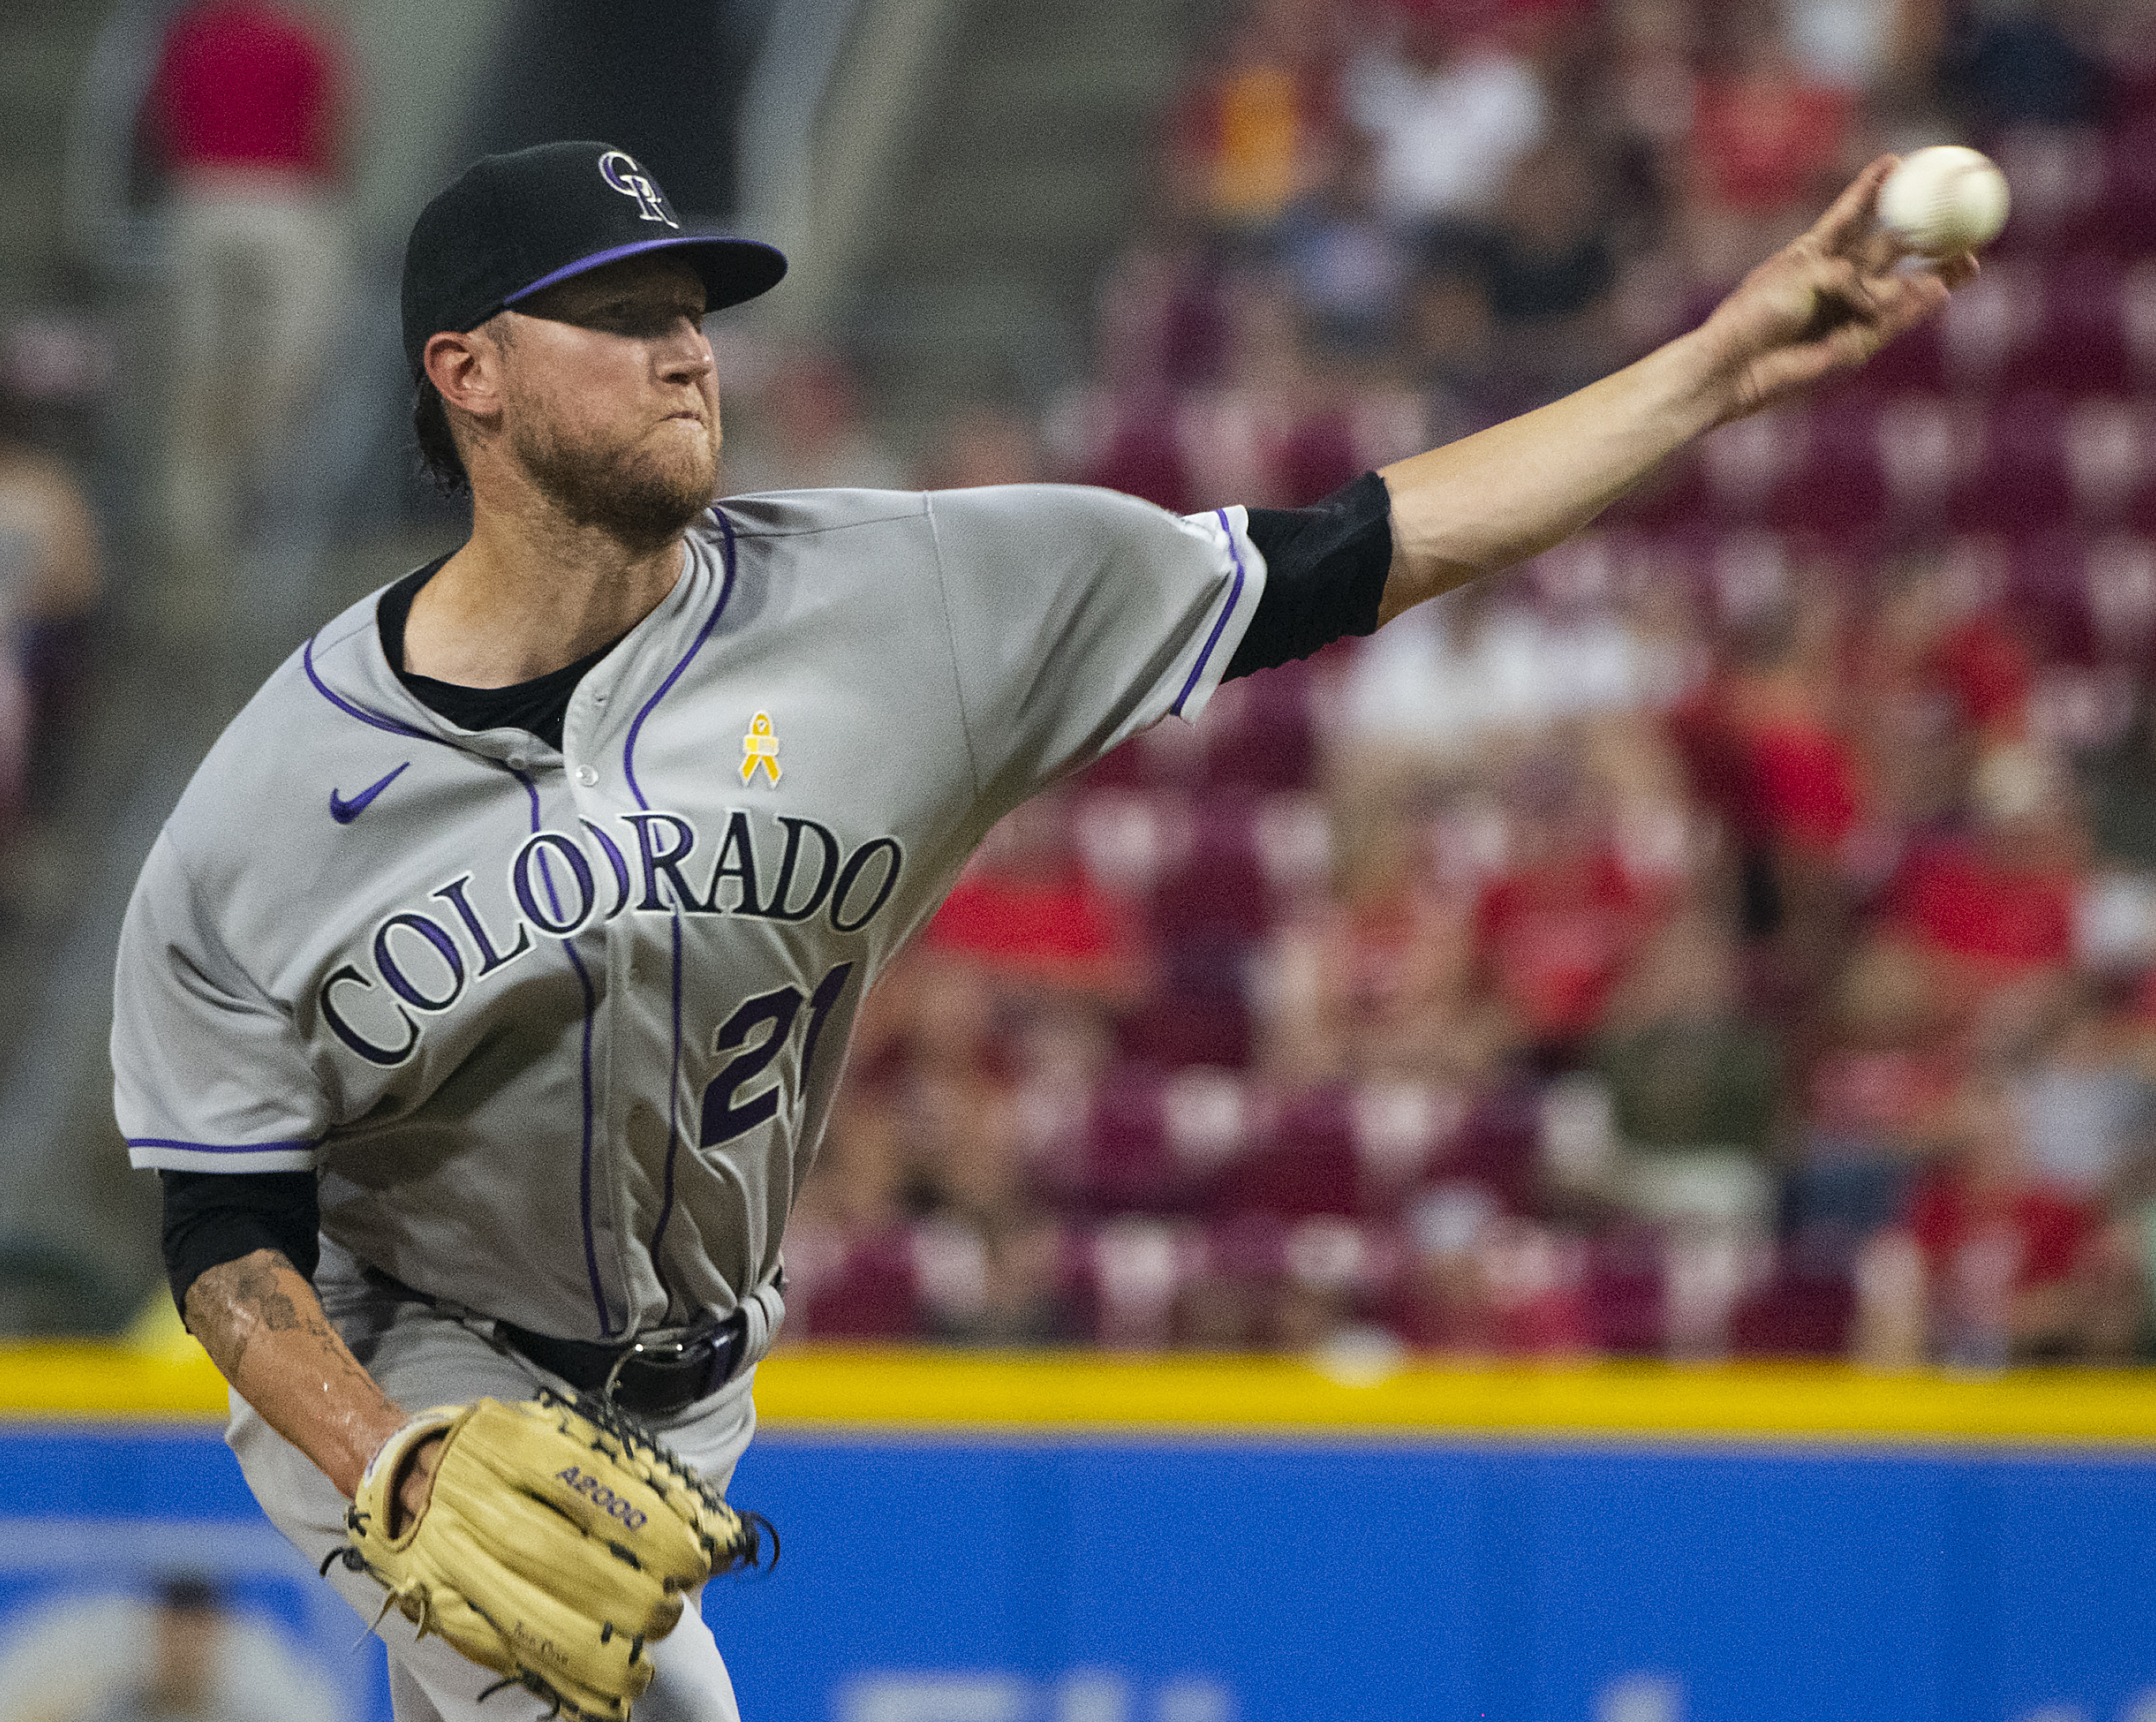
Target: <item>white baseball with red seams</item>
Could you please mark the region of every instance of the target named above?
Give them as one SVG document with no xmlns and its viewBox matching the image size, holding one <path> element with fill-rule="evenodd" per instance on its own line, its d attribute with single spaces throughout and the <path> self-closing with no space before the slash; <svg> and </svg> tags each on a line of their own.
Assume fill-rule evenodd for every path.
<svg viewBox="0 0 2156 1722">
<path fill-rule="evenodd" d="M 1962 146 L 1937 146 L 1917 150 L 1902 160 L 1881 185 L 1877 203 L 1877 219 L 1912 251 L 1928 257 L 1943 258 L 1975 250 L 1997 237 L 2009 216 L 2010 197 L 2007 181 L 1997 165 L 1979 151 Z"/>
</svg>

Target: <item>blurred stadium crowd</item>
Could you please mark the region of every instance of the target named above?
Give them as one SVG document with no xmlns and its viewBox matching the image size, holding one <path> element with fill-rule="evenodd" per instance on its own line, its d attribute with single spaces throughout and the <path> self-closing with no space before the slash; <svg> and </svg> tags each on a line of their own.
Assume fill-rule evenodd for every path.
<svg viewBox="0 0 2156 1722">
<path fill-rule="evenodd" d="M 865 1010 L 847 1090 L 789 1234 L 789 1338 L 1542 1354 L 1849 1354 L 1881 1364 L 2145 1359 L 2156 1336 L 2156 7 L 2142 0 L 1241 0 L 1188 75 L 1159 137 L 1151 199 L 1099 286 L 1090 375 L 1049 405 L 974 401 L 915 455 L 885 441 L 844 358 L 722 331 L 731 489 L 1070 480 L 1127 490 L 1174 509 L 1307 503 L 1373 466 L 1550 399 L 1681 330 L 1879 150 L 1964 139 L 2000 159 L 2017 199 L 2008 232 L 1947 316 L 1811 404 L 1722 429 L 1572 545 L 1306 663 L 1227 685 L 1196 727 L 1166 724 L 1009 820 Z M 40 766 L 64 744 L 98 591 L 95 533 L 38 398 L 68 355 L 33 345 L 0 362 L 0 823 L 34 825 Z"/>
<path fill-rule="evenodd" d="M 2148 1353 L 2156 1199 L 2156 27 L 2145 8 L 1661 0 L 1251 0 L 1188 80 L 1160 142 L 1153 205 L 1100 286 L 1092 376 L 1038 419 L 983 404 L 959 415 L 914 475 L 930 485 L 1054 477 L 1115 486 L 1176 508 L 1310 501 L 1368 467 L 1537 404 L 1678 330 L 1878 150 L 1966 138 L 1999 155 L 2019 200 L 2010 233 L 1946 321 L 1805 409 L 1730 427 L 1573 546 L 1316 661 L 1227 686 L 1195 729 L 1166 725 L 1007 823 L 869 1012 L 849 1089 L 790 1236 L 793 1335 L 1496 1354 L 1850 1354 L 1881 1363 L 2134 1359 Z M 886 481 L 901 464 L 860 428 L 839 366 L 770 362 L 737 419 L 735 483 Z"/>
</svg>

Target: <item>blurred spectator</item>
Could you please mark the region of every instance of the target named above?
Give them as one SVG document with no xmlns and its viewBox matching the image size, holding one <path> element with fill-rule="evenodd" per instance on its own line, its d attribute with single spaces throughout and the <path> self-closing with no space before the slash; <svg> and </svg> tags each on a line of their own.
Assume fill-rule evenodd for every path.
<svg viewBox="0 0 2156 1722">
<path fill-rule="evenodd" d="M 197 558 L 225 553 L 271 463 L 285 455 L 335 336 L 350 244 L 339 188 L 347 120 L 339 52 L 323 23 L 264 0 L 198 0 L 178 9 L 168 25 L 144 117 L 170 185 L 173 311 L 167 511 L 179 548 Z"/>
<path fill-rule="evenodd" d="M 1657 918 L 1658 906 L 1611 846 L 1593 791 L 1568 761 L 1547 757 L 1527 763 L 1512 785 L 1512 841 L 1505 869 L 1486 887 L 1476 910 L 1476 947 L 1483 973 L 1537 1056 L 1551 1068 L 1561 1067 L 1576 1056 L 1597 1026 L 1613 989 Z"/>
<path fill-rule="evenodd" d="M 1283 226 L 1279 252 L 1297 298 L 1306 311 L 1319 350 L 1354 362 L 1381 358 L 1394 349 L 1411 273 L 1410 249 L 1383 219 L 1377 203 L 1376 154 L 1367 139 L 1356 133 L 1342 141 L 1337 170 L 1290 213 Z"/>
<path fill-rule="evenodd" d="M 1029 416 L 1009 408 L 988 403 L 976 403 L 957 410 L 946 424 L 939 443 L 927 461 L 921 481 L 924 489 L 955 489 L 1044 481 L 1046 476 L 1045 460 L 1034 424 Z"/>
<path fill-rule="evenodd" d="M 1717 44 L 1707 75 L 1702 80 L 1688 144 L 1692 267 L 1707 281 L 1729 280 L 1808 225 L 1845 169 L 1855 109 L 1849 93 L 1815 80 L 1790 49 L 1774 0 L 1741 0 L 1717 13 Z"/>
<path fill-rule="evenodd" d="M 1332 47 L 1338 14 L 1319 0 L 1257 0 L 1229 29 L 1224 52 L 1184 98 L 1173 123 L 1170 172 L 1183 185 L 1181 202 L 1216 229 L 1230 234 L 1262 235 L 1331 174 L 1340 130 Z"/>
<path fill-rule="evenodd" d="M 1784 0 L 1790 48 L 1809 76 L 1826 85 L 1861 94 L 1870 90 L 1896 94 L 1926 79 L 1942 44 L 1949 7 L 1943 0 Z"/>
<path fill-rule="evenodd" d="M 2117 743 L 2081 762 L 2080 786 L 2087 810 L 2092 847 L 2101 859 L 2143 875 L 2156 875 L 2156 703 L 2143 689 L 2133 717 Z"/>
<path fill-rule="evenodd" d="M 1409 1225 L 1409 1261 L 1386 1312 L 1394 1328 L 1416 1349 L 1466 1355 L 1563 1357 L 1592 1349 L 1596 1335 L 1586 1296 L 1584 1256 L 1578 1239 L 1498 1211 L 1485 1191 L 1474 1185 L 1439 1185 L 1412 1210 Z"/>
<path fill-rule="evenodd" d="M 2121 1277 L 2100 1256 L 2101 1216 L 2094 1204 L 2050 1185 L 2030 1165 L 2010 1092 L 1994 1076 L 1970 1078 L 1956 1100 L 1947 1159 L 1918 1186 L 1912 1205 L 1910 1226 L 1926 1262 L 1933 1349 L 1944 1361 L 1994 1368 L 2014 1358 L 2118 1355 L 2138 1337 L 2138 1307 L 2123 1318 L 2113 1306 Z"/>
<path fill-rule="evenodd" d="M 1697 908 L 1672 918 L 1645 948 L 1612 997 L 1593 1055 L 1612 1097 L 1615 1128 L 1629 1150 L 1622 1168 L 1619 1200 L 1630 1212 L 1643 1220 L 1763 1234 L 1774 1218 L 1774 1155 L 1781 1121 L 1782 1054 L 1774 1034 L 1743 1012 L 1740 958 L 1730 929 Z"/>
<path fill-rule="evenodd" d="M 2078 989 L 2038 1043 L 2028 1064 L 2010 1079 L 2010 1092 L 2017 1110 L 2031 1173 L 2055 1190 L 2076 1198 L 2107 1202 L 2123 1190 L 2156 1144 L 2156 1090 L 2141 1064 L 2137 1027 L 2112 1013 L 2093 991 Z"/>
<path fill-rule="evenodd" d="M 1347 104 L 1353 121 L 1376 141 L 1378 205 L 1403 233 L 1421 236 L 1485 219 L 1493 212 L 1513 164 L 1540 140 L 1548 121 L 1545 97 L 1532 69 L 1490 30 L 1471 28 L 1453 10 L 1433 0 L 1399 0 L 1397 38 L 1390 46 L 1367 53 L 1348 73 Z"/>
<path fill-rule="evenodd" d="M 1615 241 L 1609 190 L 1588 149 L 1576 139 L 1559 136 L 1527 153 L 1512 172 L 1483 262 L 1490 309 L 1504 334 L 1504 360 L 1514 371 L 1538 380 L 1538 392 L 1554 396 L 1580 386 L 1607 369 L 1614 355 L 1610 330 L 1595 314 L 1605 307 L 1616 277 Z"/>
<path fill-rule="evenodd" d="M 2147 1266 L 2156 1251 L 2156 730 L 2147 687 L 2145 517 L 2117 506 L 2145 461 L 2145 376 L 2044 374 L 2061 409 L 1995 408 L 1964 347 L 2030 370 L 2055 284 L 2002 267 L 1943 337 L 1922 333 L 1857 386 L 1731 431 L 1579 542 L 1319 655 L 1293 681 L 1232 684 L 1194 734 L 1167 726 L 993 836 L 944 910 L 864 1009 L 855 1064 L 788 1245 L 808 1332 L 1028 1343 L 1534 1354 L 1849 1354 L 1881 1366 L 2137 1356 L 2156 1339 Z M 1709 292 L 1811 218 L 1876 131 L 1929 136 L 1956 101 L 2040 140 L 2012 158 L 2087 172 L 2076 224 L 2118 202 L 2087 320 L 2154 352 L 2138 131 L 2030 133 L 2029 124 L 2104 122 L 2085 75 L 2101 52 L 2121 115 L 2156 113 L 2156 33 L 2066 6 L 1916 0 L 1372 0 L 1371 52 L 1342 68 L 1338 16 L 1306 0 L 1247 0 L 1224 21 L 1232 50 L 1192 79 L 1160 164 L 1170 184 L 1103 280 L 1091 377 L 1065 393 L 1041 429 L 1052 469 L 1187 511 L 1225 501 L 1281 507 L 1592 377 L 1702 310 Z M 2041 533 L 1964 444 L 1997 442 L 2002 413 L 2028 440 L 2101 419 L 2118 495 L 2079 536 Z M 1041 460 L 1022 418 L 977 407 L 952 419 L 923 475 L 939 485 L 1021 481 Z M 752 398 L 737 450 L 759 457 Z"/>
<path fill-rule="evenodd" d="M 2094 11 L 2046 0 L 2013 0 L 2013 3 L 1965 7 L 1960 33 L 1946 55 L 1945 83 L 1964 102 L 1972 124 L 1985 133 L 2020 124 L 2060 126 L 2090 124 L 2101 116 L 2102 69 L 2076 35 L 2075 13 Z"/>
<path fill-rule="evenodd" d="M 886 450 L 863 419 L 856 383 L 849 368 L 834 355 L 802 349 L 781 355 L 757 392 L 743 403 L 743 424 L 729 435 L 722 482 L 728 495 L 824 487 L 883 489 L 905 488 L 910 479 L 901 462 Z"/>
<path fill-rule="evenodd" d="M 1074 1338 L 1073 1314 L 1063 1290 L 1063 1237 L 1058 1227 L 1034 1215 L 1008 1216 L 978 1227 L 960 1221 L 931 1222 L 916 1232 L 929 1338 L 948 1344 L 977 1346 L 1050 1344 Z"/>
<path fill-rule="evenodd" d="M 199 1578 L 176 1578 L 162 1586 L 153 1625 L 154 1645 L 148 1675 L 141 1683 L 122 1692 L 94 1713 L 95 1722 L 271 1722 L 287 1714 L 281 1694 L 249 1689 L 227 1676 L 223 1661 L 228 1615 L 214 1586 Z"/>
<path fill-rule="evenodd" d="M 1509 1023 L 1477 984 L 1471 902 L 1433 891 L 1414 867 L 1413 827 L 1395 813 L 1377 810 L 1342 820 L 1335 899 L 1311 917 L 1287 923 L 1276 933 L 1266 968 L 1264 1067 L 1284 1083 L 1301 1087 L 1348 1078 L 1409 1077 L 1479 1087 L 1492 1079 L 1513 1038 Z"/>
<path fill-rule="evenodd" d="M 1801 1132 L 1784 1200 L 1786 1229 L 1851 1257 L 1867 1237 L 1900 1218 L 1918 1169 L 1944 1138 L 1962 1068 L 1950 1036 L 1951 1007 L 1934 992 L 1932 972 L 1917 954 L 1898 945 L 1876 943 L 1859 948 L 1840 977 L 1825 1044 L 1807 1073 Z"/>
<path fill-rule="evenodd" d="M 1933 836 L 1913 847 L 1891 888 L 1886 924 L 1938 965 L 1941 997 L 1953 1000 L 1970 1020 L 1987 1005 L 2003 1005 L 2010 1018 L 1994 1022 L 1994 1030 L 2010 1031 L 2015 1019 L 2056 993 L 2074 958 L 2076 915 L 2086 848 L 2063 774 L 2053 763 L 2026 748 L 2008 748 L 1990 755 L 1976 774 L 1973 798 L 1975 829 L 1968 837 Z"/>
<path fill-rule="evenodd" d="M 1145 927 L 1127 902 L 1099 891 L 1080 864 L 1071 839 L 1069 802 L 1050 794 L 1027 803 L 997 825 L 922 937 L 921 949 L 941 969 L 963 973 L 989 1015 L 1003 1059 L 1026 1080 L 1070 1087 L 1098 1077 L 1109 1055 L 1116 1017 L 1140 1000 L 1151 984 L 1154 965 Z"/>
<path fill-rule="evenodd" d="M 1435 759 L 1468 753 L 1495 739 L 1532 734 L 1560 722 L 1630 710 L 1659 690 L 1664 669 L 1620 615 L 1601 609 L 1556 616 L 1516 601 L 1517 586 L 1494 583 L 1453 594 L 1391 624 L 1363 646 L 1349 666 L 1339 727 L 1341 751 L 1351 759 L 1384 750 Z"/>
<path fill-rule="evenodd" d="M 67 465 L 35 446 L 28 405 L 0 383 L 0 837 L 3 844 L 11 823 L 54 790 L 62 749 L 80 713 L 94 616 L 101 580 L 97 533 L 87 499 Z"/>
<path fill-rule="evenodd" d="M 1677 733 L 1698 793 L 1720 813 L 1739 850 L 1744 931 L 1772 942 L 1789 977 L 1807 997 L 1827 985 L 1843 951 L 1850 909 L 1849 876 L 1869 810 L 1866 778 L 1857 750 L 1844 731 L 1841 608 L 1830 594 L 1812 589 L 1786 600 L 1736 631 L 1727 669 L 1698 690 L 1678 712 Z"/>
</svg>

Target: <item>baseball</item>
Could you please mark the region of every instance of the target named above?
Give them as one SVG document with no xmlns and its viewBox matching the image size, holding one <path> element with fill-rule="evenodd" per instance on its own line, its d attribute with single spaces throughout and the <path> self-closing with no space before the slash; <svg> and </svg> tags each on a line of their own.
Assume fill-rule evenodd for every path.
<svg viewBox="0 0 2156 1722">
<path fill-rule="evenodd" d="M 1912 251 L 1932 258 L 1948 257 L 1975 249 L 1994 239 L 2005 224 L 2010 205 L 2007 180 L 1996 165 L 1979 151 L 1959 146 L 1938 146 L 1917 150 L 1900 162 L 1883 183 L 1877 199 L 1877 218 Z"/>
</svg>

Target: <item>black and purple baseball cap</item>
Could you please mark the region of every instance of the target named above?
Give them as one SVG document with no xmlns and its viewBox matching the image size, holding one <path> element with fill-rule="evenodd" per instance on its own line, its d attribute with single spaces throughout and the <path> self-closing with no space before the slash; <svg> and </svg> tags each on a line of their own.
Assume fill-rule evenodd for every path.
<svg viewBox="0 0 2156 1722">
<path fill-rule="evenodd" d="M 768 291 L 787 272 L 785 256 L 770 245 L 715 232 L 685 229 L 653 177 L 627 152 L 602 141 L 552 142 L 478 160 L 421 211 L 407 243 L 402 283 L 403 341 L 413 375 L 421 374 L 425 343 L 435 332 L 469 331 L 519 301 L 584 271 L 632 256 L 658 251 L 675 252 L 703 277 L 710 311 L 740 303 Z"/>
</svg>

